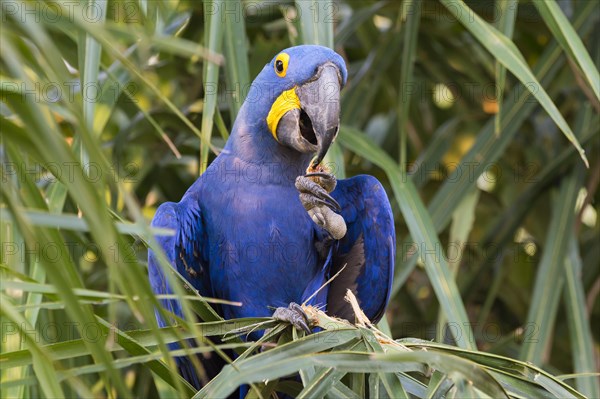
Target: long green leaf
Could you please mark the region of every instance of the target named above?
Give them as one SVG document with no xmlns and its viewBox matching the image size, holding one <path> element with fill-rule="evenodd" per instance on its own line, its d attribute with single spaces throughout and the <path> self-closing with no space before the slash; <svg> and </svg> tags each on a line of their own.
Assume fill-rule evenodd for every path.
<svg viewBox="0 0 600 399">
<path fill-rule="evenodd" d="M 323 367 L 336 367 L 337 370 L 356 373 L 371 372 L 398 372 L 413 368 L 413 363 L 424 363 L 448 373 L 452 372 L 467 377 L 493 397 L 507 397 L 500 385 L 485 371 L 476 367 L 470 362 L 454 356 L 423 351 L 413 352 L 374 354 L 355 352 L 346 352 L 298 355 L 257 364 L 239 364 L 237 370 L 228 368 L 212 381 L 210 389 L 206 386 L 193 398 L 200 398 L 214 396 L 226 396 L 241 384 L 260 380 L 265 377 L 271 379 L 291 374 L 312 364 L 316 364 Z"/>
<path fill-rule="evenodd" d="M 502 115 L 503 134 L 499 137 L 494 134 L 494 121 L 487 122 L 477 136 L 478 138 L 475 143 L 436 193 L 428 205 L 428 209 L 437 232 L 442 231 L 447 225 L 455 208 L 469 191 L 469 188 L 476 185 L 477 177 L 484 173 L 486 167 L 499 159 L 527 117 L 535 107 L 535 102 L 531 101 L 531 92 L 521 87 L 515 87 L 506 98 L 505 110 Z M 557 43 L 549 45 L 534 68 L 534 72 L 541 83 L 550 84 L 565 61 L 560 58 L 560 50 Z M 594 19 L 591 13 L 594 8 L 594 4 L 586 1 L 578 11 L 573 23 L 582 35 L 591 29 Z M 396 294 L 416 264 L 417 256 L 410 256 L 402 267 L 398 267 L 392 291 L 392 296 Z M 403 245 L 411 243 L 404 240 Z"/>
<path fill-rule="evenodd" d="M 548 345 L 552 335 L 553 327 L 564 282 L 564 276 L 561 272 L 566 258 L 568 241 L 564 239 L 565 232 L 572 234 L 577 196 L 583 180 L 583 172 L 580 168 L 577 167 L 562 181 L 559 192 L 553 203 L 553 212 L 545 242 L 544 248 L 538 269 L 531 302 L 528 313 L 526 326 L 530 326 L 535 329 L 532 338 L 525 341 L 521 349 L 520 358 L 541 365 L 548 357 Z M 589 121 L 589 107 L 581 112 L 578 126 L 580 130 L 586 129 Z M 577 132 L 582 135 L 582 131 Z"/>
<path fill-rule="evenodd" d="M 80 52 L 81 86 L 85 88 L 93 87 L 99 90 L 98 78 L 102 48 L 98 42 L 90 35 L 86 33 L 79 36 L 85 39 L 77 44 Z M 91 132 L 94 126 L 94 112 L 96 105 L 95 98 L 89 96 L 84 93 L 82 97 L 83 103 L 83 119 L 86 129 Z M 88 5 L 96 11 L 99 11 L 98 19 L 94 19 L 91 23 L 103 25 L 106 18 L 107 4 L 107 0 L 90 0 Z M 89 165 L 89 158 L 83 146 L 80 146 L 80 159 L 84 165 Z M 79 145 L 83 144 L 80 140 Z"/>
<path fill-rule="evenodd" d="M 409 338 L 397 340 L 398 342 L 407 347 L 412 349 L 421 348 L 428 351 L 441 351 L 453 354 L 477 363 L 496 373 L 504 373 L 505 377 L 510 377 L 513 385 L 519 384 L 518 378 L 524 379 L 531 384 L 537 385 L 558 397 L 563 398 L 569 397 L 578 398 L 583 398 L 583 395 L 567 384 L 552 376 L 541 368 L 537 367 L 531 363 L 517 360 L 491 353 L 471 351 L 453 346 L 435 343 L 418 339 Z"/>
<path fill-rule="evenodd" d="M 204 65 L 204 102 L 202 116 L 201 129 L 202 139 L 200 151 L 200 175 L 206 170 L 208 164 L 209 144 L 212 136 L 213 120 L 217 103 L 217 93 L 219 70 L 219 65 L 210 61 Z M 223 44 L 224 26 L 221 22 L 223 14 L 223 10 L 227 3 L 222 0 L 218 0 L 212 3 L 205 3 L 206 23 L 205 21 L 206 46 L 212 53 L 220 53 Z M 212 12 L 207 12 L 210 6 Z"/>
<path fill-rule="evenodd" d="M 525 176 L 518 176 L 519 179 L 525 179 L 533 183 L 513 201 L 512 205 L 508 207 L 497 217 L 496 221 L 489 229 L 482 240 L 485 246 L 492 242 L 499 245 L 504 243 L 511 238 L 518 227 L 520 221 L 535 203 L 535 199 L 540 195 L 558 178 L 563 175 L 567 169 L 572 167 L 576 158 L 576 152 L 572 146 L 564 149 L 560 154 L 552 159 L 540 172 L 535 174 L 535 177 Z M 591 129 L 586 130 L 586 135 L 580 139 L 583 144 L 589 144 L 598 132 Z M 597 125 L 600 121 L 596 115 L 589 126 Z"/>
<path fill-rule="evenodd" d="M 398 166 L 386 153 L 371 142 L 360 132 L 346 126 L 342 126 L 339 139 L 342 145 L 379 166 L 385 171 L 410 232 L 418 251 L 426 266 L 426 270 L 439 302 L 449 322 L 457 328 L 452 331 L 459 346 L 466 348 L 474 348 L 473 336 L 469 321 L 458 289 L 449 269 L 444 252 L 430 217 L 425 208 L 411 180 L 400 173 Z"/>
<path fill-rule="evenodd" d="M 195 392 L 194 388 L 186 381 L 178 373 L 173 361 L 170 368 L 164 363 L 158 360 L 150 360 L 147 364 L 152 371 L 170 385 L 178 389 L 179 392 L 184 392 L 190 395 Z M 120 330 L 99 317 L 95 317 L 102 332 L 107 335 L 112 334 L 118 336 L 119 345 L 125 349 L 131 356 L 139 356 L 152 354 L 151 352 L 125 332 Z"/>
<path fill-rule="evenodd" d="M 560 112 L 526 63 L 524 58 L 512 41 L 483 20 L 461 0 L 440 0 L 454 17 L 458 19 L 489 52 L 521 81 L 540 103 L 568 139 L 577 149 L 586 166 L 590 166 L 585 152 Z"/>
<path fill-rule="evenodd" d="M 32 225 L 40 227 L 52 227 L 75 231 L 88 232 L 90 228 L 86 220 L 79 217 L 73 214 L 55 214 L 32 209 L 23 212 Z M 132 223 L 115 222 L 118 232 L 124 234 L 137 235 L 143 237 L 146 232 L 137 225 Z M 150 230 L 153 235 L 161 235 L 170 236 L 174 235 L 174 231 L 169 229 L 161 228 L 153 228 Z M 11 220 L 13 215 L 5 209 L 0 209 L 0 216 L 5 220 Z"/>
<path fill-rule="evenodd" d="M 387 4 L 384 2 L 376 2 L 367 7 L 356 10 L 353 10 L 353 13 L 351 17 L 341 22 L 337 27 L 334 38 L 336 47 L 344 45 L 346 42 L 359 27 L 368 20 L 382 8 Z"/>
<path fill-rule="evenodd" d="M 58 160 L 79 166 L 78 172 L 83 172 L 81 165 L 77 160 L 50 116 L 40 103 L 33 101 L 20 101 L 11 102 L 11 107 L 23 122 L 27 124 L 26 135 L 44 163 L 49 164 Z M 63 179 L 73 199 L 80 207 L 92 231 L 92 235 L 102 252 L 108 254 L 115 245 L 125 249 L 126 245 L 119 237 L 109 219 L 98 190 L 99 182 L 94 184 L 85 178 L 86 173 L 74 173 L 71 179 Z M 90 306 L 78 304 L 72 292 L 72 288 L 81 285 L 78 274 L 70 256 L 61 258 L 60 268 L 56 261 L 43 256 L 42 260 L 47 271 L 50 281 L 58 287 L 65 301 L 67 313 L 74 320 L 78 320 L 79 329 L 93 321 L 93 312 Z M 107 372 L 101 374 L 105 386 L 114 387 L 122 395 L 127 395 L 127 389 L 120 374 L 111 367 L 112 360 L 103 345 L 103 339 L 92 342 L 86 342 L 95 361 L 105 365 Z M 43 248 L 52 243 L 62 245 L 64 241 L 56 229 L 42 229 L 34 234 L 22 216 L 18 216 L 20 209 L 14 201 L 10 209 L 19 222 L 19 228 L 30 237 L 30 242 L 37 243 Z M 23 74 L 21 56 L 3 36 L 0 40 L 3 48 L 3 59 L 13 75 L 32 84 L 28 77 Z M 140 281 L 145 281 L 138 267 L 121 267 L 119 272 L 124 278 L 120 281 L 122 289 L 127 292 L 134 286 L 138 289 Z M 89 145 L 95 141 L 83 127 L 80 138 L 85 144 L 90 160 L 97 163 L 105 170 L 110 170 L 105 164 L 105 158 L 98 154 L 99 150 L 97 145 Z M 32 31 L 32 40 L 41 47 L 53 48 L 52 43 L 39 25 L 27 25 L 24 31 Z M 150 320 L 154 312 L 152 299 L 133 305 Z M 123 263 L 127 258 L 112 259 L 108 256 L 105 258 L 110 268 Z M 61 74 L 60 70 L 66 70 L 65 64 L 60 61 L 58 65 L 52 64 L 54 74 Z M 68 103 L 78 113 L 77 103 Z M 147 283 L 147 293 L 151 292 Z M 151 299 L 150 294 L 144 295 Z M 66 248 L 63 253 L 69 253 Z"/>
<path fill-rule="evenodd" d="M 10 329 L 12 333 L 18 333 L 20 338 L 25 340 L 32 356 L 33 361 L 32 365 L 35 373 L 44 393 L 48 397 L 64 397 L 64 393 L 59 384 L 54 365 L 49 360 L 44 350 L 40 348 L 39 343 L 28 333 L 33 330 L 33 326 L 19 313 L 13 309 L 10 299 L 2 294 L 0 294 L 0 313 L 8 319 L 7 324 L 3 326 L 3 339 L 4 333 Z"/>
<path fill-rule="evenodd" d="M 513 34 L 518 8 L 518 0 L 497 0 L 495 10 L 494 8 L 495 17 L 498 22 L 497 26 L 498 30 L 508 38 L 511 39 Z M 496 61 L 495 69 L 496 87 L 496 101 L 498 105 L 498 111 L 496 118 L 495 131 L 496 135 L 500 135 L 501 122 L 502 102 L 504 94 L 506 79 L 506 68 L 498 61 Z"/>
<path fill-rule="evenodd" d="M 586 313 L 585 292 L 581 278 L 582 266 L 576 239 L 573 235 L 569 241 L 569 247 L 564 269 L 566 286 L 565 295 L 565 305 L 570 335 L 573 358 L 574 372 L 582 376 L 576 378 L 577 389 L 590 398 L 600 397 L 600 384 L 597 378 L 591 378 L 583 375 L 595 371 L 594 342 L 589 318 Z"/>
<path fill-rule="evenodd" d="M 395 397 L 408 399 L 408 396 L 405 390 L 397 376 L 386 373 L 379 373 L 378 378 L 381 382 L 385 391 L 391 399 Z M 385 351 L 383 345 L 381 345 L 374 333 L 370 329 L 360 328 L 368 348 L 372 349 L 376 353 L 384 353 Z"/>
<path fill-rule="evenodd" d="M 535 5 L 554 37 L 560 44 L 563 49 L 570 57 L 576 61 L 581 70 L 591 87 L 597 99 L 600 99 L 600 75 L 596 66 L 585 47 L 582 41 L 569 21 L 559 7 L 555 0 L 533 0 Z"/>
<path fill-rule="evenodd" d="M 403 9 L 407 12 L 407 20 L 404 27 L 404 39 L 401 63 L 400 82 L 399 98 L 400 132 L 399 164 L 404 173 L 408 163 L 406 146 L 407 142 L 408 129 L 409 119 L 408 121 L 410 102 L 410 98 L 406 95 L 405 88 L 409 87 L 409 83 L 413 81 L 413 68 L 414 64 L 421 12 L 421 1 L 410 0 L 402 4 Z"/>
<path fill-rule="evenodd" d="M 50 8 L 48 12 L 50 13 L 44 20 L 50 19 L 55 22 L 49 26 L 54 27 L 58 26 L 67 31 L 73 29 L 80 30 L 91 35 L 102 45 L 103 49 L 116 59 L 136 78 L 143 82 L 144 86 L 151 91 L 196 135 L 200 138 L 203 144 L 208 148 L 212 148 L 209 140 L 202 136 L 201 132 L 168 97 L 164 95 L 158 87 L 149 79 L 144 75 L 140 69 L 113 44 L 114 40 L 109 30 L 100 28 L 92 24 L 87 24 L 85 19 L 74 12 L 72 21 L 68 19 L 62 19 L 56 13 L 56 9 Z M 182 46 L 195 56 L 202 56 L 212 63 L 219 65 L 222 63 L 222 56 L 217 53 L 205 50 L 205 48 L 200 46 L 191 46 L 188 42 L 183 42 Z M 69 13 L 68 9 L 60 5 L 59 13 Z M 157 38 L 153 40 L 160 44 L 165 39 Z M 171 48 L 167 43 L 166 48 Z M 214 89 L 213 86 L 208 89 Z"/>
<path fill-rule="evenodd" d="M 152 329 L 138 330 L 133 330 L 127 331 L 127 335 L 132 339 L 136 341 L 138 345 L 148 348 L 158 346 L 161 342 L 170 343 L 197 337 L 196 332 L 187 330 L 181 331 L 181 327 L 164 327 L 156 331 Z M 50 344 L 41 347 L 47 358 L 53 361 L 57 361 L 89 355 L 90 353 L 83 339 L 76 339 L 74 340 Z M 262 322 L 268 321 L 268 319 L 256 318 L 248 319 L 237 319 L 233 321 L 228 321 L 204 323 L 197 324 L 201 337 L 222 336 L 236 330 L 255 325 Z M 4 352 L 0 354 L 0 358 L 4 367 L 9 368 L 30 365 L 33 361 L 32 353 L 28 350 L 21 350 L 10 352 Z M 117 351 L 123 349 L 118 346 L 112 346 L 108 348 L 111 351 Z M 274 323 L 264 325 L 264 328 L 270 328 Z M 116 343 L 119 343 L 120 336 L 116 336 Z"/>
<path fill-rule="evenodd" d="M 298 11 L 299 19 L 300 35 L 302 44 L 315 44 L 333 48 L 333 28 L 335 15 L 338 5 L 330 0 L 296 0 L 295 4 Z"/>
<path fill-rule="evenodd" d="M 331 389 L 346 373 L 344 372 L 337 371 L 333 368 L 329 367 L 330 368 L 322 368 L 306 385 L 297 397 L 302 399 L 316 397 L 321 397 Z"/>
<path fill-rule="evenodd" d="M 360 336 L 358 330 L 354 329 L 346 330 L 335 330 L 335 339 L 325 339 L 332 333 L 327 331 L 308 336 L 244 360 L 233 365 L 226 366 L 219 375 L 203 388 L 194 398 L 227 396 L 232 392 L 244 381 L 247 383 L 253 381 L 241 379 L 241 382 L 234 378 L 239 372 L 239 370 L 246 369 L 254 370 L 259 373 L 264 370 L 265 364 L 272 371 L 271 375 L 265 378 L 272 379 L 291 373 L 285 369 L 278 369 L 275 364 L 280 363 L 303 354 L 314 352 L 323 351 L 335 346 L 344 344 Z M 306 367 L 293 367 L 293 372 Z"/>
<path fill-rule="evenodd" d="M 178 388 L 177 392 L 186 392 L 189 394 L 197 392 L 177 373 L 177 368 L 172 366 L 168 368 L 159 361 L 163 359 L 163 354 L 159 352 L 150 352 L 145 349 L 140 348 L 141 355 L 131 356 L 115 360 L 111 365 L 117 369 L 121 369 L 133 366 L 139 364 L 143 364 L 154 370 L 160 370 L 161 374 L 158 378 L 174 387 Z M 92 363 L 85 366 L 61 371 L 57 374 L 59 382 L 88 374 L 105 372 L 106 366 L 102 364 L 96 364 Z M 180 349 L 169 352 L 173 357 L 190 356 L 210 353 L 213 349 L 205 346 L 189 349 Z M 236 343 L 234 344 L 223 344 L 218 346 L 220 350 L 228 350 L 241 347 L 246 347 L 251 344 L 244 344 Z M 16 386 L 26 384 L 28 379 L 16 380 L 7 381 L 7 385 Z M 131 343 L 123 343 L 133 351 Z M 168 374 L 174 373 L 172 379 Z M 119 340 L 123 341 L 122 336 Z"/>
<path fill-rule="evenodd" d="M 46 280 L 46 272 L 39 259 L 33 257 L 28 263 L 25 258 L 16 254 L 12 262 L 8 262 L 8 270 L 21 274 L 18 270 L 29 273 L 27 275 L 23 275 L 25 279 Z M 4 229 L 2 235 L 3 255 L 4 259 L 9 245 L 16 245 L 16 248 L 26 249 L 26 245 L 25 241 L 21 239 L 17 229 L 12 220 L 2 217 L 0 213 L 0 219 L 4 222 L 8 222 L 6 226 L 3 225 L 2 228 L 7 228 L 10 232 L 6 238 Z M 42 300 L 42 296 L 37 293 L 27 293 L 27 298 L 24 306 L 26 310 L 22 314 L 29 325 L 36 326 L 39 314 L 39 305 Z M 33 179 L 26 178 L 22 183 L 32 195 L 26 198 L 27 206 L 44 207 L 44 201 L 36 188 Z M 9 155 L 11 160 L 20 164 L 28 163 L 29 157 L 18 150 L 14 144 L 10 143 L 4 143 L 4 147 Z M 2 387 L 2 395 L 9 397 L 26 397 L 25 388 L 26 387 L 22 386 L 15 389 L 7 389 Z M 3 370 L 3 376 L 10 374 L 11 378 L 26 378 L 31 372 L 30 367 L 22 367 L 18 370 L 15 370 L 11 373 Z M 7 339 L 5 342 L 5 350 L 18 349 L 26 347 L 26 340 L 15 340 Z M 12 184 L 17 184 L 20 179 L 15 175 Z M 19 311 L 20 306 L 16 305 L 14 309 Z M 3 274 L 4 280 L 8 275 Z"/>
<path fill-rule="evenodd" d="M 234 121 L 244 100 L 251 83 L 249 70 L 248 51 L 244 17 L 238 13 L 231 14 L 226 13 L 225 18 L 224 46 L 223 46 L 225 58 L 225 73 L 229 90 L 231 93 L 229 100 L 231 122 Z"/>
<path fill-rule="evenodd" d="M 459 205 L 453 214 L 453 219 L 450 228 L 450 232 L 448 248 L 448 258 L 449 268 L 452 274 L 453 278 L 456 278 L 460 266 L 460 262 L 463 257 L 463 252 L 468 242 L 467 240 L 475 222 L 475 211 L 479 198 L 480 190 L 474 187 L 471 192 L 463 200 Z M 437 340 L 441 342 L 443 341 L 446 328 L 446 320 L 442 312 L 438 315 Z"/>
</svg>

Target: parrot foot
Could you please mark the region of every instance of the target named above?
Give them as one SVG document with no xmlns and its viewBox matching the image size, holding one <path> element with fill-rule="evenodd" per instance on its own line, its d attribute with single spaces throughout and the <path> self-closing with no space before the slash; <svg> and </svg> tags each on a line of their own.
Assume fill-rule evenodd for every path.
<svg viewBox="0 0 600 399">
<path fill-rule="evenodd" d="M 345 236 L 347 230 L 345 221 L 342 216 L 333 211 L 341 211 L 340 204 L 328 193 L 335 189 L 336 183 L 335 177 L 327 173 L 318 172 L 296 177 L 295 185 L 300 194 L 300 200 L 311 218 L 316 224 L 328 231 L 333 238 L 337 240 Z"/>
<path fill-rule="evenodd" d="M 283 307 L 278 307 L 274 312 L 272 317 L 278 320 L 284 321 L 288 322 L 293 325 L 296 329 L 305 331 L 309 335 L 311 332 L 308 323 L 309 318 L 300 305 L 292 301 L 287 308 Z"/>
</svg>

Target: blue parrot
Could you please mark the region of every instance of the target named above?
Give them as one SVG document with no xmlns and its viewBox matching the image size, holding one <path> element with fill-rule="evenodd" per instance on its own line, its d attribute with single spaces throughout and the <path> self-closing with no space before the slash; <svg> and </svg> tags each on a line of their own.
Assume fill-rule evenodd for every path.
<svg viewBox="0 0 600 399">
<path fill-rule="evenodd" d="M 340 91 L 347 81 L 347 71 L 343 57 L 324 46 L 303 45 L 285 49 L 275 56 L 256 77 L 240 110 L 225 148 L 187 191 L 179 203 L 167 202 L 159 206 L 151 226 L 173 229 L 176 235 L 156 237 L 171 264 L 203 296 L 241 302 L 242 306 L 222 305 L 216 309 L 223 318 L 262 317 L 276 315 L 307 331 L 299 306 L 332 276 L 340 272 L 336 278 L 308 302 L 325 310 L 328 314 L 354 321 L 354 311 L 344 299 L 347 288 L 352 290 L 366 316 L 375 324 L 383 315 L 389 299 L 394 266 L 395 242 L 394 221 L 389 201 L 380 182 L 372 176 L 362 175 L 337 181 L 330 174 L 321 172 L 321 162 L 339 131 L 340 109 Z M 150 249 L 148 266 L 151 286 L 156 295 L 173 293 L 154 254 Z M 177 362 L 182 375 L 197 389 L 201 384 L 188 358 L 178 358 Z M 163 307 L 175 315 L 182 316 L 180 303 L 176 300 L 161 300 Z M 157 314 L 159 326 L 170 324 Z"/>
</svg>

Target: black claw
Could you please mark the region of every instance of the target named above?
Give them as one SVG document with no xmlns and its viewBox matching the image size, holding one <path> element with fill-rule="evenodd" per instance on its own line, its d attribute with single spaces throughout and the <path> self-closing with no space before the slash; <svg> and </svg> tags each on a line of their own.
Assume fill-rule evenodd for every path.
<svg viewBox="0 0 600 399">
<path fill-rule="evenodd" d="M 318 205 L 321 205 L 326 206 L 330 208 L 334 207 L 334 204 L 332 204 L 322 199 L 315 196 L 310 193 L 301 193 L 301 200 L 304 206 L 307 211 L 313 208 Z"/>
<path fill-rule="evenodd" d="M 338 212 L 342 211 L 341 210 L 341 207 L 339 203 L 331 196 L 328 194 L 326 194 L 322 196 L 324 196 L 326 201 L 330 204 L 327 205 L 334 210 Z"/>
<path fill-rule="evenodd" d="M 311 334 L 311 331 L 306 322 L 302 321 L 298 321 L 298 324 L 294 325 L 297 329 L 299 327 L 307 334 Z"/>
<path fill-rule="evenodd" d="M 301 306 L 296 303 L 292 302 L 287 308 L 281 307 L 277 308 L 273 314 L 273 318 L 279 320 L 288 322 L 293 325 L 296 329 L 305 331 L 308 334 L 312 333 L 308 325 L 308 316 L 304 311 Z"/>
<path fill-rule="evenodd" d="M 308 316 L 302 307 L 298 304 L 294 302 L 291 302 L 288 307 L 291 310 L 293 310 L 301 314 L 304 318 L 304 319 L 308 321 Z"/>
<path fill-rule="evenodd" d="M 305 193 L 313 195 L 314 197 L 323 201 L 322 204 L 327 206 L 333 210 L 337 211 L 337 212 L 341 211 L 341 207 L 339 203 L 322 187 L 313 181 L 309 179 L 304 176 L 299 176 L 296 180 L 296 187 L 301 193 Z"/>
</svg>

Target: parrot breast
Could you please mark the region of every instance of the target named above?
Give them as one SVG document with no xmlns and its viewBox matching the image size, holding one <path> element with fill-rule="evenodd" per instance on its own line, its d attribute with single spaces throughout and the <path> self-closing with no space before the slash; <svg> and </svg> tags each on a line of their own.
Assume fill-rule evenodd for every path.
<svg viewBox="0 0 600 399">
<path fill-rule="evenodd" d="M 206 188 L 202 194 L 202 214 L 206 216 L 205 225 L 210 226 L 207 232 L 209 253 L 208 258 L 211 283 L 215 297 L 242 302 L 242 307 L 223 306 L 224 318 L 271 316 L 274 307 L 287 306 L 291 301 L 300 303 L 305 288 L 320 270 L 315 243 L 314 225 L 301 204 L 292 180 L 266 183 L 260 179 L 242 181 L 243 176 L 233 173 L 226 175 L 207 172 L 202 187 Z"/>
</svg>

